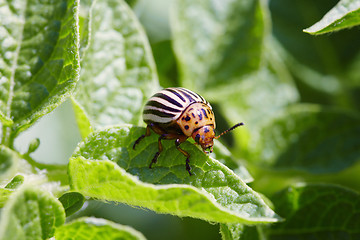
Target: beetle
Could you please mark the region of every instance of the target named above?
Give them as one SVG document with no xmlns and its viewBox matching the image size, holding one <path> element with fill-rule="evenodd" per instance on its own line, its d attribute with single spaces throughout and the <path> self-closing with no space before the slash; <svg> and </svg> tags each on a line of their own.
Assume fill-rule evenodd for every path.
<svg viewBox="0 0 360 240">
<path fill-rule="evenodd" d="M 161 140 L 165 139 L 170 140 L 175 139 L 175 146 L 186 158 L 186 169 L 191 177 L 192 174 L 189 162 L 190 154 L 181 148 L 180 144 L 186 141 L 190 136 L 194 139 L 196 143 L 200 145 L 205 153 L 212 152 L 213 148 L 213 139 L 216 139 L 230 131 L 244 124 L 240 122 L 217 136 L 215 136 L 215 129 L 216 127 L 214 114 L 211 105 L 200 95 L 192 91 L 185 88 L 175 87 L 163 89 L 152 96 L 147 102 L 144 107 L 143 114 L 143 120 L 147 125 L 145 134 L 141 135 L 133 144 L 134 151 L 136 146 L 144 138 L 151 135 L 151 130 L 160 135 L 158 139 L 158 150 L 155 154 L 149 166 L 150 169 L 156 163 L 159 156 L 163 149 Z"/>
</svg>

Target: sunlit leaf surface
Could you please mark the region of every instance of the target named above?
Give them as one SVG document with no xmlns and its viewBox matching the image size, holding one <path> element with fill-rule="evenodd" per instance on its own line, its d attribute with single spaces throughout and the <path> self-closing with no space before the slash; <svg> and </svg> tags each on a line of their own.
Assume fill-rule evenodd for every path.
<svg viewBox="0 0 360 240">
<path fill-rule="evenodd" d="M 129 204 L 148 208 L 161 213 L 168 213 L 180 216 L 190 216 L 216 222 L 241 222 L 245 223 L 266 222 L 273 222 L 278 220 L 277 216 L 264 202 L 259 195 L 250 188 L 235 174 L 229 169 L 214 159 L 208 157 L 194 145 L 188 142 L 180 145 L 191 154 L 190 163 L 192 169 L 193 177 L 185 170 L 185 158 L 175 147 L 173 141 L 164 141 L 164 150 L 151 170 L 148 166 L 157 149 L 157 136 L 153 135 L 147 138 L 137 146 L 136 151 L 132 147 L 133 143 L 146 129 L 128 126 L 120 126 L 99 131 L 92 134 L 80 144 L 70 160 L 69 170 L 70 176 L 70 182 L 72 189 L 85 195 L 100 199 L 123 202 Z"/>
<path fill-rule="evenodd" d="M 0 100 L 0 119 L 5 120 L 5 124 L 9 124 L 9 118 L 15 123 L 15 133 L 21 129 L 25 128 L 37 119 L 49 112 L 65 100 L 73 90 L 78 77 L 79 65 L 78 44 L 78 27 L 77 20 L 78 0 L 68 1 L 62 0 L 57 2 L 32 0 L 27 1 L 15 0 L 0 3 L 0 87 L 1 91 Z"/>
</svg>

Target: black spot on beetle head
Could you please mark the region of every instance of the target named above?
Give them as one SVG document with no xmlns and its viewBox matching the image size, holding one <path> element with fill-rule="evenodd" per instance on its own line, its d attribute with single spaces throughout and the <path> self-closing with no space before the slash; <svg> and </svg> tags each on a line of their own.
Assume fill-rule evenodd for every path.
<svg viewBox="0 0 360 240">
<path fill-rule="evenodd" d="M 199 143 L 200 138 L 200 134 L 198 134 L 196 135 L 194 140 L 198 143 Z"/>
<path fill-rule="evenodd" d="M 189 129 L 189 126 L 187 125 L 186 124 L 184 128 L 187 130 Z"/>
</svg>

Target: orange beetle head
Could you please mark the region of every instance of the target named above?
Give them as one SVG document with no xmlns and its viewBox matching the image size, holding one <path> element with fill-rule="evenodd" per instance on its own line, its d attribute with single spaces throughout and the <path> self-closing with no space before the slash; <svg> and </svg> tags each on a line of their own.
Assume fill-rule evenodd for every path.
<svg viewBox="0 0 360 240">
<path fill-rule="evenodd" d="M 197 143 L 201 146 L 204 152 L 208 153 L 213 151 L 213 140 L 215 137 L 215 133 L 213 125 L 206 125 L 202 127 L 193 132 L 192 137 L 195 141 Z"/>
<path fill-rule="evenodd" d="M 215 136 L 215 134 L 214 125 L 210 124 L 211 125 L 206 125 L 197 129 L 192 133 L 192 137 L 195 141 L 196 143 L 200 145 L 205 153 L 212 152 L 213 150 L 213 138 L 217 139 L 223 135 L 236 128 L 245 124 L 241 122 L 241 123 L 236 124 L 232 127 L 227 130 L 226 130 L 220 134 L 221 135 Z"/>
</svg>

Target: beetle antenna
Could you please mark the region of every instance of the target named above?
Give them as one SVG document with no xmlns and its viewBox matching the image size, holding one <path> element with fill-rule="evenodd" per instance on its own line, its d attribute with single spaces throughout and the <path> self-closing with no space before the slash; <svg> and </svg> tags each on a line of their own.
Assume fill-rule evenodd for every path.
<svg viewBox="0 0 360 240">
<path fill-rule="evenodd" d="M 241 122 L 239 123 L 238 123 L 233 126 L 227 130 L 226 130 L 217 136 L 213 138 L 217 139 L 223 135 L 231 131 L 240 126 L 245 125 L 243 124 L 245 123 Z"/>
</svg>

